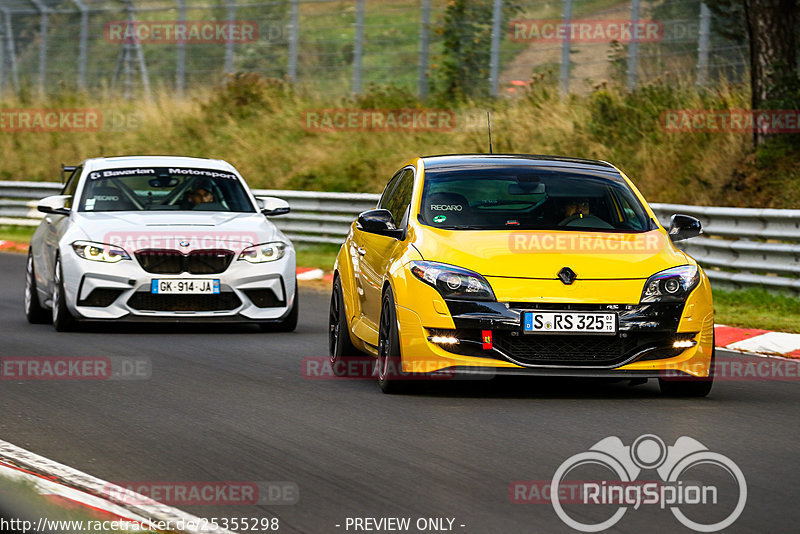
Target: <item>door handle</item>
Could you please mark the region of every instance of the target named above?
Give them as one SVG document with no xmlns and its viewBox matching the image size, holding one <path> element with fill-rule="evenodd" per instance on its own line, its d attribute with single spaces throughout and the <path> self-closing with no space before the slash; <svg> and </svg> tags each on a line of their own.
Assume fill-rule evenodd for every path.
<svg viewBox="0 0 800 534">
<path fill-rule="evenodd" d="M 358 254 L 363 256 L 364 255 L 367 253 L 366 249 L 362 247 L 358 247 L 357 250 Z"/>
</svg>

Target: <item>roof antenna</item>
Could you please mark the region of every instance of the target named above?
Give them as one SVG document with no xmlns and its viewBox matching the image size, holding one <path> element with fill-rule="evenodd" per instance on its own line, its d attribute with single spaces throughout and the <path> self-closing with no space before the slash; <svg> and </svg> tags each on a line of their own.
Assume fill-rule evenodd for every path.
<svg viewBox="0 0 800 534">
<path fill-rule="evenodd" d="M 489 150 L 489 154 L 493 154 L 492 140 L 491 131 L 491 125 L 490 112 L 487 111 L 487 122 L 488 128 Z"/>
</svg>

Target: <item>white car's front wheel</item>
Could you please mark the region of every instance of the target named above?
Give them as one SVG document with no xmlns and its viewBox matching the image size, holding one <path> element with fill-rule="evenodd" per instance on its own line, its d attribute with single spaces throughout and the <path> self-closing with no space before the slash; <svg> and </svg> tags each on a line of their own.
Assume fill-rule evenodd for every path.
<svg viewBox="0 0 800 534">
<path fill-rule="evenodd" d="M 42 307 L 39 298 L 36 282 L 33 260 L 33 256 L 31 250 L 29 249 L 26 267 L 26 281 L 24 299 L 24 306 L 25 314 L 29 323 L 34 324 L 47 324 L 50 320 L 50 314 L 46 308 Z"/>
<path fill-rule="evenodd" d="M 52 323 L 56 331 L 62 332 L 73 330 L 76 325 L 76 320 L 67 307 L 63 281 L 63 271 L 60 258 L 58 255 L 56 258 L 54 273 L 54 289 L 52 299 Z"/>
</svg>

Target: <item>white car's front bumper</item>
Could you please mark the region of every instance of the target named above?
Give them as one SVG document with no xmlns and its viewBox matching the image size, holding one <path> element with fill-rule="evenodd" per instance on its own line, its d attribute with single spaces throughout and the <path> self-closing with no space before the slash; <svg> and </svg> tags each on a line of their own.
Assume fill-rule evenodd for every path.
<svg viewBox="0 0 800 534">
<path fill-rule="evenodd" d="M 135 256 L 112 264 L 88 260 L 78 257 L 68 245 L 61 250 L 64 286 L 67 305 L 76 318 L 86 320 L 107 320 L 116 319 L 137 321 L 183 320 L 251 322 L 268 322 L 280 319 L 288 313 L 296 298 L 296 261 L 294 248 L 287 247 L 285 256 L 277 261 L 254 264 L 235 258 L 223 273 L 205 275 L 181 274 L 156 274 L 145 271 Z M 151 284 L 154 279 L 162 280 L 175 279 L 220 280 L 220 293 L 215 295 L 160 295 L 151 293 Z"/>
</svg>

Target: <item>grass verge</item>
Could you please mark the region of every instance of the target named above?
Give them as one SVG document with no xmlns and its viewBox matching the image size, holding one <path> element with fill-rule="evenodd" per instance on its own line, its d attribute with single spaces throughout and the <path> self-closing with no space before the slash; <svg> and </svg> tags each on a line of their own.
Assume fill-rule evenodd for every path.
<svg viewBox="0 0 800 534">
<path fill-rule="evenodd" d="M 297 265 L 300 267 L 307 267 L 320 268 L 327 272 L 333 270 L 333 265 L 340 247 L 339 245 L 317 244 L 296 244 L 295 247 L 297 259 Z"/>
<path fill-rule="evenodd" d="M 714 290 L 715 323 L 731 326 L 800 333 L 800 298 L 779 294 L 772 293 L 762 289 L 748 289 L 734 291 Z"/>
<path fill-rule="evenodd" d="M 33 235 L 36 227 L 0 225 L 0 241 L 11 241 L 21 243 L 28 243 Z"/>
<path fill-rule="evenodd" d="M 265 79 L 251 73 L 233 76 L 224 85 L 181 98 L 167 92 L 157 92 L 150 101 L 124 101 L 108 96 L 91 97 L 81 93 L 28 101 L 0 97 L 0 108 L 95 108 L 104 116 L 126 116 L 126 126 L 118 131 L 48 132 L 13 131 L 0 136 L 0 153 L 4 154 L 0 179 L 58 180 L 59 163 L 76 163 L 88 157 L 160 153 L 225 159 L 238 167 L 253 188 L 380 192 L 401 163 L 420 154 L 486 152 L 486 111 L 491 109 L 495 152 L 557 154 L 608 160 L 622 168 L 650 201 L 710 205 L 787 208 L 796 207 L 800 188 L 797 142 L 780 142 L 754 152 L 751 135 L 733 132 L 707 133 L 674 132 L 664 127 L 662 111 L 746 108 L 749 102 L 747 87 L 721 85 L 713 89 L 700 89 L 671 75 L 631 92 L 600 83 L 590 94 L 560 98 L 555 76 L 533 72 L 528 87 L 515 93 L 516 97 L 487 101 L 453 101 L 433 96 L 424 103 L 404 87 L 368 86 L 362 95 L 345 98 L 311 92 L 276 79 Z M 336 108 L 371 110 L 428 109 L 443 111 L 448 120 L 430 129 L 401 127 L 374 130 L 349 123 L 330 128 L 310 119 Z"/>
</svg>

